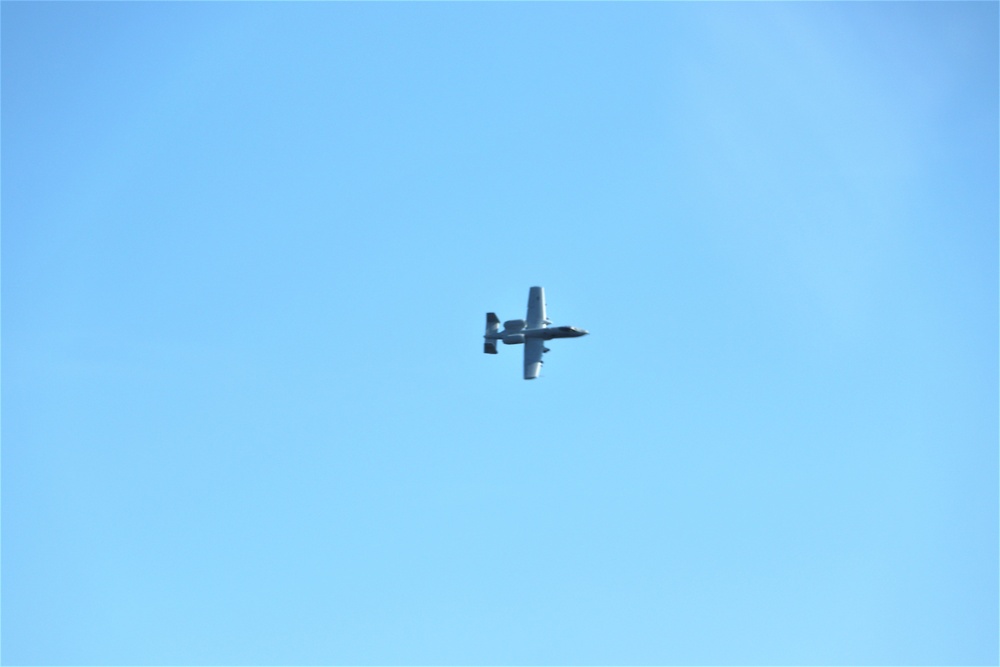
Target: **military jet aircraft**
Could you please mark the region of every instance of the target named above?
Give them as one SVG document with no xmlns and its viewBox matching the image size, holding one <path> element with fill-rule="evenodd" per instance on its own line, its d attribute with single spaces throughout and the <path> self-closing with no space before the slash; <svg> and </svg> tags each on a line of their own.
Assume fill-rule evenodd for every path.
<svg viewBox="0 0 1000 667">
<path fill-rule="evenodd" d="M 546 307 L 543 287 L 530 287 L 526 320 L 509 320 L 503 323 L 503 330 L 500 329 L 500 320 L 494 312 L 487 313 L 484 352 L 488 354 L 497 354 L 497 340 L 507 345 L 524 344 L 524 379 L 528 380 L 538 378 L 541 369 L 543 354 L 550 351 L 543 342 L 556 338 L 574 338 L 586 335 L 590 332 L 580 328 L 568 326 L 550 327 L 551 321 L 546 318 Z"/>
</svg>

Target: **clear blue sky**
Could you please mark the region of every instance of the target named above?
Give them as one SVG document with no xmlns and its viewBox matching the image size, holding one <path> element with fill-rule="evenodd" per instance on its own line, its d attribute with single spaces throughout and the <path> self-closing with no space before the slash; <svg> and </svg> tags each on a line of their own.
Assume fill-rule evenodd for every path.
<svg viewBox="0 0 1000 667">
<path fill-rule="evenodd" d="M 501 4 L 2 3 L 2 661 L 7 664 L 997 664 L 998 648 L 998 3 Z M 551 319 L 591 330 L 582 340 L 555 341 L 540 380 L 522 381 L 520 347 L 481 354 L 485 311 L 522 318 L 530 285 L 546 286 Z"/>
</svg>

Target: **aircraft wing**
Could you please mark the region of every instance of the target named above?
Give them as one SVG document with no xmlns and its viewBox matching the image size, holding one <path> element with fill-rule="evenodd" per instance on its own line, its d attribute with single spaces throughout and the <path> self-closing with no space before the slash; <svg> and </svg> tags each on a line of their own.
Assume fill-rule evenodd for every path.
<svg viewBox="0 0 1000 667">
<path fill-rule="evenodd" d="M 527 328 L 540 328 L 546 325 L 546 306 L 545 301 L 544 288 L 536 286 L 530 288 L 527 311 L 526 324 Z"/>
<path fill-rule="evenodd" d="M 544 341 L 539 338 L 527 338 L 524 344 L 524 379 L 534 379 L 539 376 L 542 364 L 542 356 L 544 352 Z M 533 290 L 542 288 L 532 288 Z"/>
</svg>

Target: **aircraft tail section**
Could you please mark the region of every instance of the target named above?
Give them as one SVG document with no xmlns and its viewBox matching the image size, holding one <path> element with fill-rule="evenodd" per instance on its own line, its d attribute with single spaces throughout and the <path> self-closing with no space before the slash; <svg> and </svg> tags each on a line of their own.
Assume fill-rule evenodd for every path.
<svg viewBox="0 0 1000 667">
<path fill-rule="evenodd" d="M 497 315 L 490 311 L 486 316 L 486 326 L 484 348 L 484 353 L 491 354 L 497 354 L 497 340 L 489 337 L 498 333 L 499 329 L 500 321 Z"/>
</svg>

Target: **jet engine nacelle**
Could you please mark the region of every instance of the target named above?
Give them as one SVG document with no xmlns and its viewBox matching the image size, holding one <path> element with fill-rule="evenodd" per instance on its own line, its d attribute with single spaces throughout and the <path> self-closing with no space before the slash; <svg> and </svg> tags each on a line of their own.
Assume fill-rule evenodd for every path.
<svg viewBox="0 0 1000 667">
<path fill-rule="evenodd" d="M 522 319 L 511 320 L 505 321 L 503 326 L 505 331 L 520 331 L 526 327 L 526 321 Z"/>
<path fill-rule="evenodd" d="M 503 343 L 508 345 L 517 344 L 523 344 L 525 340 L 524 334 L 508 334 L 503 337 Z"/>
</svg>

